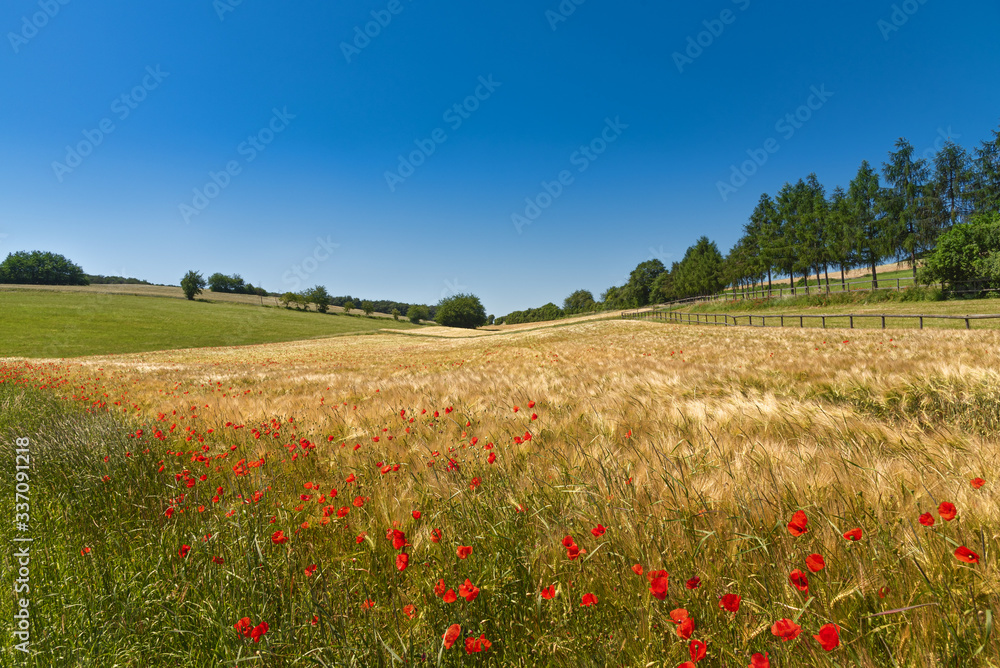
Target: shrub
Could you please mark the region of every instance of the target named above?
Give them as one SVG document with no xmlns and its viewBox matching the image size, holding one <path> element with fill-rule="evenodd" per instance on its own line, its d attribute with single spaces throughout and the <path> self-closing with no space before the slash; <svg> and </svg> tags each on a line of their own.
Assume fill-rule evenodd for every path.
<svg viewBox="0 0 1000 668">
<path fill-rule="evenodd" d="M 414 304 L 409 307 L 407 311 L 407 318 L 414 324 L 419 324 L 421 320 L 427 320 L 431 317 L 427 306 Z"/>
</svg>

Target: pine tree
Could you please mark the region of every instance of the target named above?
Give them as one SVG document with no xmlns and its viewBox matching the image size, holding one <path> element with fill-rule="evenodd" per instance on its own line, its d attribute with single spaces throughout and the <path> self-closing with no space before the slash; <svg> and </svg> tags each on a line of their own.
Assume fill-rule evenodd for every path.
<svg viewBox="0 0 1000 668">
<path fill-rule="evenodd" d="M 916 276 L 916 253 L 933 245 L 935 235 L 932 225 L 927 224 L 931 217 L 926 214 L 929 210 L 924 200 L 925 188 L 930 175 L 930 170 L 926 161 L 922 159 L 914 160 L 914 148 L 905 138 L 899 138 L 895 145 L 896 151 L 889 153 L 889 161 L 883 164 L 883 174 L 889 188 L 886 195 L 885 202 L 887 213 L 897 223 L 898 233 L 895 244 L 897 252 L 904 253 L 909 257 L 914 279 Z"/>
<path fill-rule="evenodd" d="M 872 273 L 873 289 L 878 289 L 877 274 L 877 265 L 895 253 L 895 237 L 884 213 L 884 194 L 879 182 L 879 177 L 867 161 L 863 161 L 855 178 L 849 185 L 848 196 L 851 207 L 851 217 L 849 225 L 849 231 L 861 265 L 869 267 Z"/>
</svg>

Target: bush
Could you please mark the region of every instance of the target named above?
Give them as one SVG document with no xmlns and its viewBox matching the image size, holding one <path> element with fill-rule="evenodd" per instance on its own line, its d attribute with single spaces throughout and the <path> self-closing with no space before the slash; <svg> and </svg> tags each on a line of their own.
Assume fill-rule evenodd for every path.
<svg viewBox="0 0 1000 668">
<path fill-rule="evenodd" d="M 957 224 L 939 236 L 935 250 L 926 256 L 925 265 L 920 272 L 920 280 L 925 283 L 940 282 L 954 288 L 963 283 L 980 283 L 982 288 L 1000 288 L 1000 212 L 977 217 L 967 224 Z"/>
<path fill-rule="evenodd" d="M 419 324 L 421 320 L 427 320 L 431 317 L 427 306 L 414 304 L 409 307 L 407 311 L 407 318 L 414 324 Z"/>
<path fill-rule="evenodd" d="M 0 264 L 0 283 L 40 285 L 88 285 L 89 283 L 81 267 L 73 263 L 63 256 L 49 252 L 35 251 L 19 251 L 8 255 L 4 262 Z"/>
<path fill-rule="evenodd" d="M 459 294 L 440 301 L 437 307 L 436 322 L 442 326 L 473 329 L 485 325 L 487 321 L 486 311 L 477 296 L 469 294 Z"/>
</svg>

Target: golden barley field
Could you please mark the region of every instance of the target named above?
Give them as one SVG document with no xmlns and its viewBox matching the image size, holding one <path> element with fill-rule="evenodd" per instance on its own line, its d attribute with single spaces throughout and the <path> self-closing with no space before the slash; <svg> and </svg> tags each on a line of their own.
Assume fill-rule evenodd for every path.
<svg viewBox="0 0 1000 668">
<path fill-rule="evenodd" d="M 49 547 L 60 574 L 46 584 L 68 611 L 44 641 L 51 652 L 79 652 L 84 665 L 200 665 L 837 666 L 999 666 L 1000 512 L 1000 331 L 718 329 L 605 319 L 487 336 L 442 338 L 392 333 L 301 342 L 50 361 L 0 361 L 4 408 L 19 419 L 0 426 L 31 433 L 51 491 L 64 500 L 45 511 L 64 536 Z M 104 642 L 91 620 L 118 620 Z"/>
</svg>

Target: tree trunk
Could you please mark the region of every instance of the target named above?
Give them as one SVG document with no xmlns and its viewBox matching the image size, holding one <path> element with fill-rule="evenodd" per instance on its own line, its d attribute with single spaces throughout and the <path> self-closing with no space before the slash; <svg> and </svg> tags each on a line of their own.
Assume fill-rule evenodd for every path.
<svg viewBox="0 0 1000 668">
<path fill-rule="evenodd" d="M 917 272 L 915 254 L 915 248 L 911 250 L 911 259 L 912 275 L 914 279 L 914 285 L 916 285 L 916 280 Z"/>
<path fill-rule="evenodd" d="M 771 296 L 772 288 L 772 282 L 771 269 L 772 268 L 768 267 L 768 297 L 770 300 Z"/>
<path fill-rule="evenodd" d="M 824 266 L 824 270 L 826 289 L 826 293 L 829 294 L 830 292 L 829 269 L 829 265 L 825 263 Z"/>
<path fill-rule="evenodd" d="M 846 287 L 846 277 L 845 270 L 843 265 L 840 265 L 842 285 L 842 292 L 846 292 L 847 288 Z"/>
<path fill-rule="evenodd" d="M 803 274 L 805 286 L 805 293 L 807 297 L 810 293 L 810 289 L 808 284 L 809 278 L 808 270 L 804 269 L 804 274 Z"/>
<path fill-rule="evenodd" d="M 878 289 L 877 275 L 877 271 L 876 264 L 873 262 L 871 266 L 872 272 L 872 289 L 873 291 Z"/>
</svg>

